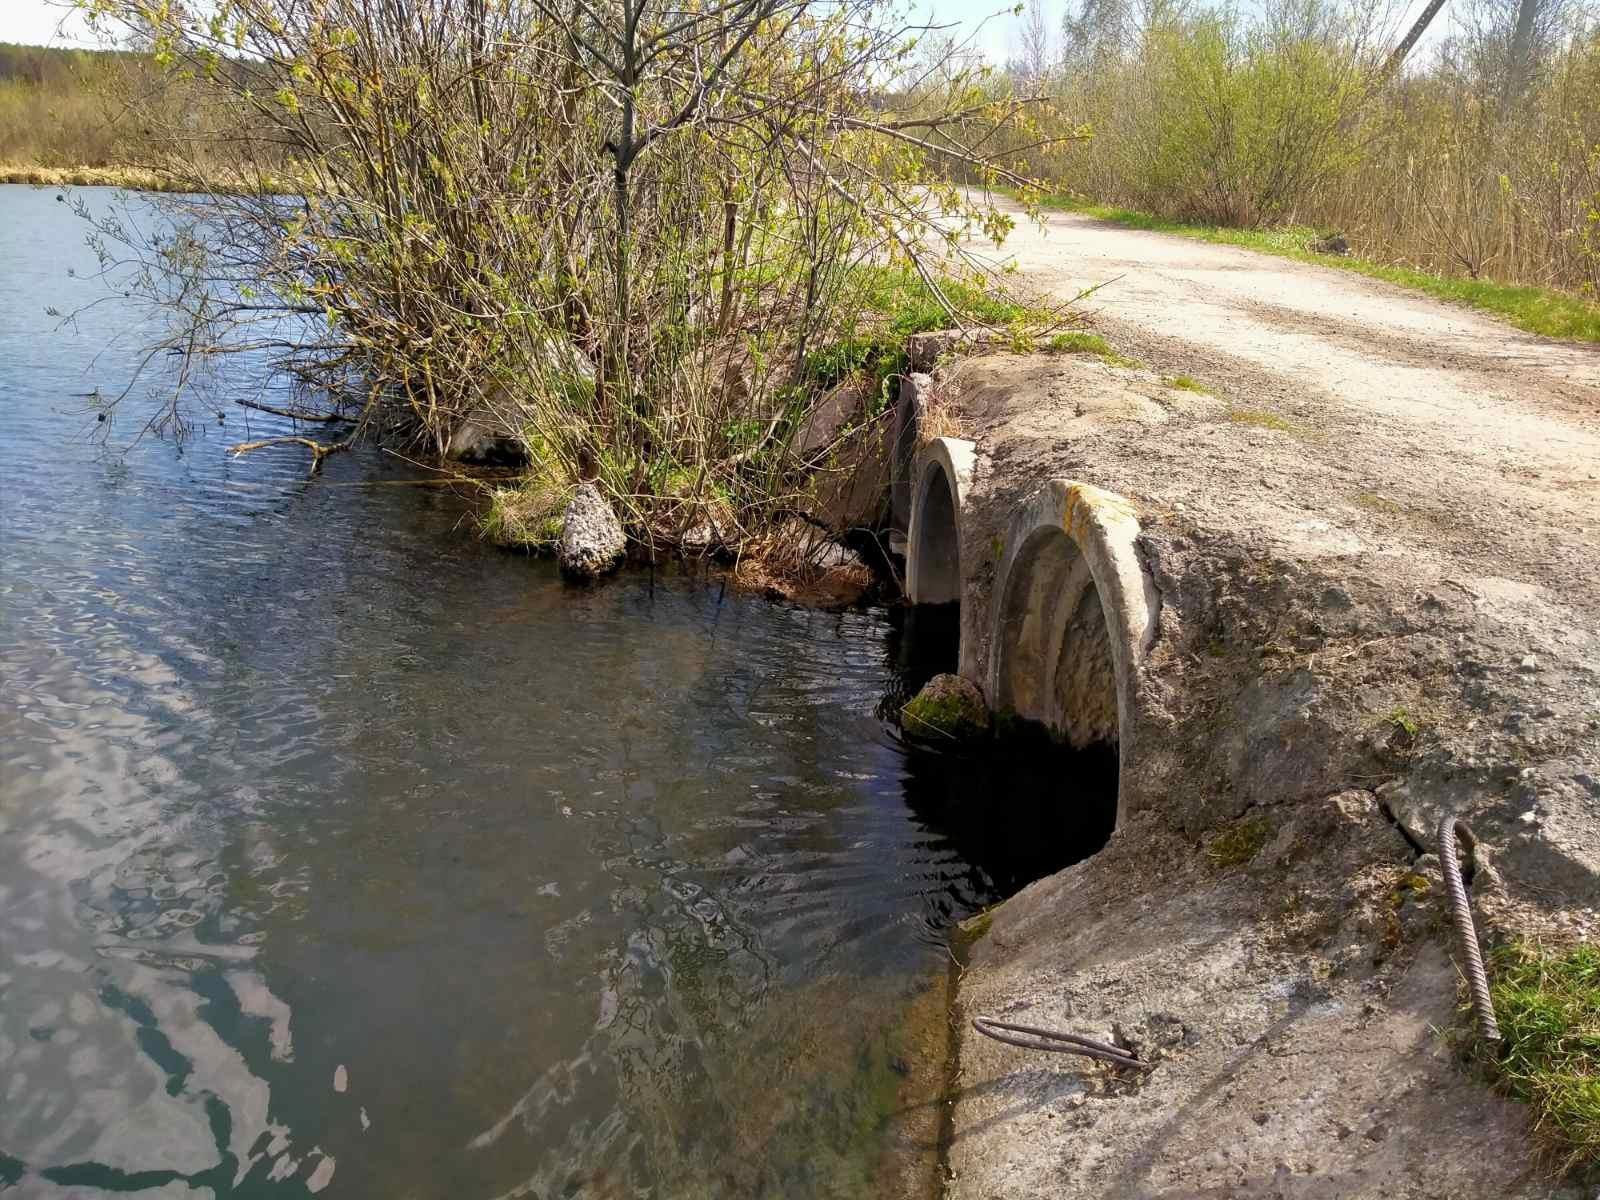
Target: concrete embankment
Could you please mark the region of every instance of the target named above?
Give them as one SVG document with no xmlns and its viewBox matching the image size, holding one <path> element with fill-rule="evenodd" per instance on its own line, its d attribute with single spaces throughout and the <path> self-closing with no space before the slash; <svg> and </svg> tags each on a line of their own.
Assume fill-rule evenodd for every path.
<svg viewBox="0 0 1600 1200">
<path fill-rule="evenodd" d="M 1442 813 L 1461 812 L 1483 842 L 1472 897 L 1485 937 L 1593 938 L 1600 918 L 1600 411 L 1565 393 L 1500 414 L 1490 429 L 1521 421 L 1507 444 L 1484 447 L 1469 428 L 1370 413 L 1316 394 L 1279 396 L 1269 413 L 1141 371 L 1070 355 L 977 355 L 909 382 L 903 417 L 936 408 L 960 438 L 903 438 L 902 482 L 912 599 L 961 602 L 961 671 L 994 706 L 1045 722 L 1071 741 L 1115 740 L 1121 756 L 1118 828 L 1106 850 L 1003 903 L 975 946 L 957 998 L 962 1021 L 949 1153 L 950 1194 L 959 1197 L 1545 1197 L 1560 1193 L 1535 1151 L 1526 1110 L 1497 1096 L 1451 1049 L 1458 987 L 1431 833 Z M 965 1022 L 980 1014 L 1122 1041 L 1158 1065 L 1136 1081 L 1082 1059 L 1020 1050 L 978 1037 Z M 1003 822 L 1005 797 L 984 798 Z"/>
</svg>

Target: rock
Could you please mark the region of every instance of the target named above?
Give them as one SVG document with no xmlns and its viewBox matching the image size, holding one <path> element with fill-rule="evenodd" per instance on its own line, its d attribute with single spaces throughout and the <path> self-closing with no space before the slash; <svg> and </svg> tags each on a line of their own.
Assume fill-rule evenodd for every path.
<svg viewBox="0 0 1600 1200">
<path fill-rule="evenodd" d="M 850 423 L 861 413 L 870 393 L 870 380 L 851 378 L 831 389 L 818 399 L 802 421 L 793 442 L 793 448 L 801 458 L 808 459 L 834 447 Z"/>
<path fill-rule="evenodd" d="M 807 555 L 807 560 L 814 568 L 826 572 L 842 569 L 866 569 L 866 564 L 856 552 L 839 542 L 828 540 L 816 542 Z"/>
<path fill-rule="evenodd" d="M 953 329 L 914 334 L 907 339 L 906 349 L 911 369 L 916 372 L 931 372 L 946 359 L 979 351 L 995 343 L 1004 343 L 1010 339 L 1004 330 L 977 328 L 970 328 L 966 330 Z"/>
<path fill-rule="evenodd" d="M 991 716 L 981 691 L 971 682 L 957 675 L 943 674 L 934 676 L 902 710 L 902 728 L 909 738 L 932 742 L 968 742 L 988 737 L 991 730 Z"/>
<path fill-rule="evenodd" d="M 564 515 L 562 534 L 558 549 L 558 562 L 564 574 L 577 579 L 592 579 L 612 571 L 622 563 L 626 549 L 626 537 L 619 520 L 594 483 L 586 482 L 579 486 Z"/>
<path fill-rule="evenodd" d="M 892 428 L 888 422 L 859 427 L 845 436 L 829 457 L 826 467 L 814 474 L 811 484 L 811 511 L 837 535 L 854 529 L 878 530 L 888 517 Z"/>
<path fill-rule="evenodd" d="M 498 384 L 486 389 L 480 404 L 473 408 L 455 425 L 443 452 L 447 459 L 476 465 L 523 466 L 529 461 L 528 448 L 522 435 L 530 420 L 528 406 L 505 387 Z M 559 381 L 568 388 L 593 389 L 596 379 L 594 366 L 575 345 L 547 337 L 532 349 L 533 372 L 548 387 L 552 381 Z"/>
<path fill-rule="evenodd" d="M 1311 252 L 1315 253 L 1344 256 L 1350 252 L 1350 244 L 1342 233 L 1334 233 L 1322 238 L 1311 242 L 1308 248 Z"/>
<path fill-rule="evenodd" d="M 679 541 L 679 547 L 682 553 L 689 556 L 699 556 L 713 553 L 720 549 L 723 543 L 720 533 L 714 523 L 709 520 L 701 520 L 685 530 Z"/>
<path fill-rule="evenodd" d="M 480 407 L 472 411 L 456 425 L 445 448 L 445 456 L 448 460 L 478 465 L 520 466 L 528 462 L 527 450 L 520 437 L 511 429 L 504 417 L 489 407 Z"/>
</svg>

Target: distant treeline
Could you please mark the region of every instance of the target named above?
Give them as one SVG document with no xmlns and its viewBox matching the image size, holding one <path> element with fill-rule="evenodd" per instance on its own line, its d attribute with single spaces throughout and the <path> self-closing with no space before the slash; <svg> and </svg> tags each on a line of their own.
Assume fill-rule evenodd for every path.
<svg viewBox="0 0 1600 1200">
<path fill-rule="evenodd" d="M 118 121 L 120 106 L 117 99 L 127 86 L 152 68 L 145 56 L 124 52 L 39 47 L 0 43 L 0 163 L 50 167 L 111 166 L 139 159 L 142 139 L 128 121 Z"/>
<path fill-rule="evenodd" d="M 236 102 L 219 108 L 213 95 L 188 71 L 162 69 L 151 55 L 137 52 L 39 47 L 0 43 L 0 181 L 51 184 L 110 184 L 148 189 L 187 188 L 198 182 L 250 190 L 274 186 L 264 174 L 282 166 L 276 146 L 258 139 L 254 112 Z M 217 69 L 226 76 L 246 75 L 252 68 L 238 61 L 222 61 Z"/>
</svg>

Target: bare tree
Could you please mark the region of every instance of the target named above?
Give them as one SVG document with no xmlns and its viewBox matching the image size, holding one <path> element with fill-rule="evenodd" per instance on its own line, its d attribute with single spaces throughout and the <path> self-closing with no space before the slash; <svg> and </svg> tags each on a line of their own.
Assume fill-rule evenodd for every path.
<svg viewBox="0 0 1600 1200">
<path fill-rule="evenodd" d="M 1027 89 L 1036 89 L 1045 81 L 1056 64 L 1051 27 L 1046 15 L 1044 0 L 1025 0 L 1019 27 L 1020 52 L 1016 64 L 1016 72 Z"/>
<path fill-rule="evenodd" d="M 1062 21 L 1062 54 L 1069 66 L 1082 71 L 1102 59 L 1118 59 L 1130 46 L 1134 34 L 1135 19 L 1129 0 L 1081 0 L 1075 11 L 1069 8 Z"/>
<path fill-rule="evenodd" d="M 1516 103 L 1560 40 L 1561 32 L 1569 14 L 1568 0 L 1470 0 L 1461 12 L 1463 63 L 1487 94 L 1498 97 L 1504 106 Z"/>
<path fill-rule="evenodd" d="M 711 495 L 747 528 L 790 501 L 798 463 L 789 446 L 816 394 L 813 347 L 851 342 L 865 292 L 911 287 L 956 312 L 942 276 L 963 270 L 954 251 L 967 227 L 1003 234 L 1006 217 L 951 185 L 941 165 L 960 163 L 981 181 L 1026 182 L 999 158 L 996 132 L 1026 126 L 1026 105 L 1014 97 L 974 99 L 976 70 L 919 78 L 913 49 L 918 33 L 871 0 L 413 0 L 230 0 L 227 21 L 152 0 L 83 0 L 101 22 L 149 25 L 153 54 L 197 90 L 196 123 L 170 133 L 163 166 L 204 200 L 168 199 L 164 232 L 152 238 L 130 222 L 99 225 L 107 272 L 178 318 L 164 348 L 186 364 L 208 362 L 238 346 L 271 347 L 281 365 L 354 409 L 365 425 L 443 453 L 463 427 L 492 423 L 525 442 L 530 460 L 559 481 L 594 473 L 647 526 L 662 505 L 684 520 Z M 232 153 L 224 187 L 210 170 L 220 153 Z"/>
</svg>

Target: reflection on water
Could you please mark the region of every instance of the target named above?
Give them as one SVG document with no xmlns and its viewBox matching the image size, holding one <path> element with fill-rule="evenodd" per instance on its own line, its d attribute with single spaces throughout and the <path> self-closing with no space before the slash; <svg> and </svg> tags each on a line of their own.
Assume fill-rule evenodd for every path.
<svg viewBox="0 0 1600 1200">
<path fill-rule="evenodd" d="M 50 335 L 44 303 L 70 305 L 77 230 L 49 192 L 0 188 L 0 488 L 0 1181 L 23 1195 L 643 1196 L 871 1195 L 894 1024 L 908 999 L 943 961 L 943 930 L 1017 881 L 1013 860 L 985 842 L 983 808 L 1011 802 L 979 772 L 961 778 L 979 806 L 954 804 L 949 764 L 905 752 L 873 713 L 902 655 L 899 631 L 880 612 L 827 615 L 726 595 L 686 578 L 629 576 L 588 592 L 565 588 L 547 566 L 496 553 L 460 534 L 462 502 L 375 453 L 338 458 L 309 486 L 296 452 L 227 461 L 220 448 L 244 433 L 244 411 L 183 448 L 151 440 L 114 462 L 77 440 L 70 394 L 120 382 L 139 341 L 113 342 L 129 316 L 102 308 L 69 339 Z M 1056 780 L 1057 819 L 1075 803 Z"/>
</svg>

